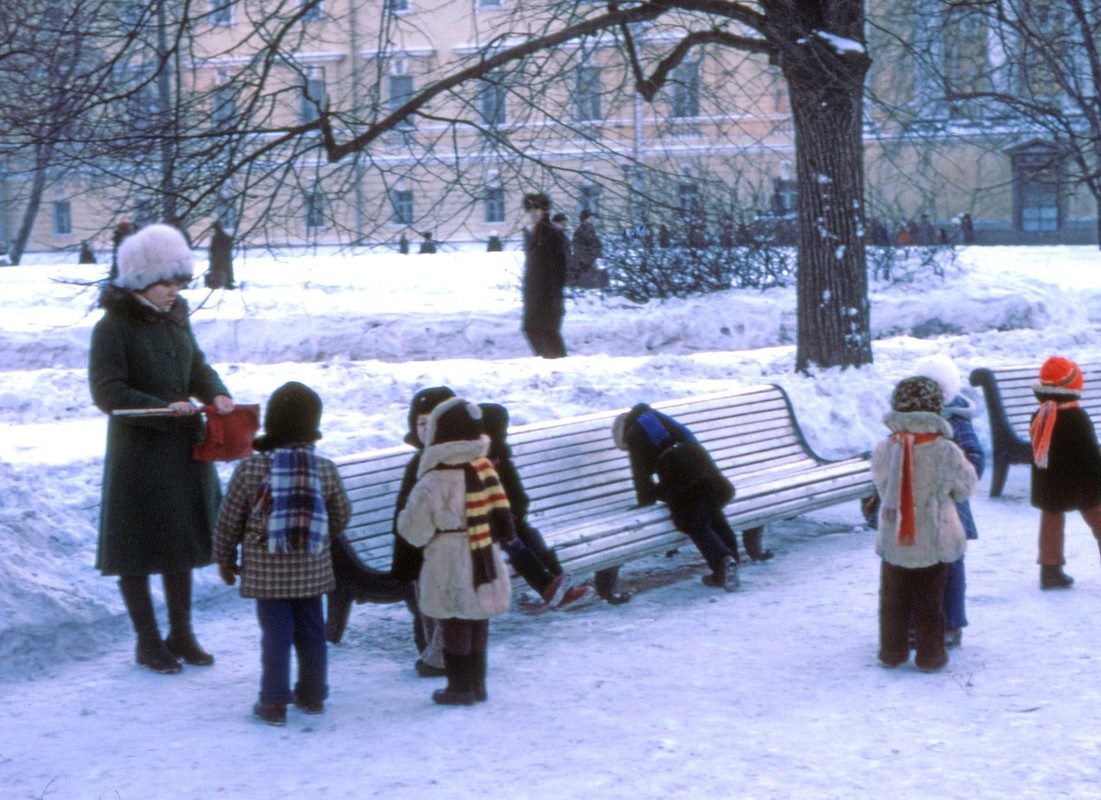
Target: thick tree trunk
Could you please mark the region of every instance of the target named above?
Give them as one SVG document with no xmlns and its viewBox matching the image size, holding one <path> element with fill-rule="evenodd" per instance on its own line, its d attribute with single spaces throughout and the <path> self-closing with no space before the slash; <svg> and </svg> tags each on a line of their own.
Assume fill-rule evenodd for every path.
<svg viewBox="0 0 1101 800">
<path fill-rule="evenodd" d="M 35 170 L 31 188 L 19 227 L 10 245 L 8 252 L 9 261 L 14 265 L 19 265 L 31 235 L 42 201 L 47 181 L 47 171 L 52 150 L 47 144 L 38 144 L 35 150 Z"/>
<path fill-rule="evenodd" d="M 864 79 L 871 61 L 859 43 L 863 41 L 863 0 L 795 0 L 771 6 L 772 40 L 779 45 L 779 61 L 789 86 L 795 133 L 799 226 L 796 368 L 856 366 L 872 362 L 863 225 L 864 212 L 862 119 Z"/>
</svg>

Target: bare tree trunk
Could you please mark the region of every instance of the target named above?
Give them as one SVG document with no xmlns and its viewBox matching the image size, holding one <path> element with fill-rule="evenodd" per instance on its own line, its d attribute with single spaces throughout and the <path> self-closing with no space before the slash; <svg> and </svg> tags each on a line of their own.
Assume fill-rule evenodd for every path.
<svg viewBox="0 0 1101 800">
<path fill-rule="evenodd" d="M 18 265 L 24 253 L 40 209 L 47 181 L 47 169 L 49 164 L 51 148 L 47 145 L 39 143 L 35 148 L 35 170 L 30 192 L 19 227 L 8 251 L 9 259 L 12 265 Z"/>
<path fill-rule="evenodd" d="M 863 365 L 872 361 L 863 224 L 864 213 L 862 116 L 865 75 L 871 62 L 863 48 L 863 0 L 790 0 L 770 5 L 771 40 L 778 44 L 778 59 L 789 86 L 795 134 L 799 224 L 796 368 Z"/>
</svg>

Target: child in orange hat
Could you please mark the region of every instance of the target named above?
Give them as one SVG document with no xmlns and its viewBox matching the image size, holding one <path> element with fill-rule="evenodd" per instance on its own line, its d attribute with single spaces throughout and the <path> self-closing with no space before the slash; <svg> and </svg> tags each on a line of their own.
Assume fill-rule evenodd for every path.
<svg viewBox="0 0 1101 800">
<path fill-rule="evenodd" d="M 1101 545 L 1101 451 L 1092 421 L 1079 402 L 1083 386 L 1083 373 L 1075 362 L 1062 356 L 1053 355 L 1042 365 L 1038 380 L 1032 388 L 1041 405 L 1032 419 L 1030 429 L 1034 457 L 1031 476 L 1031 504 L 1041 510 L 1038 562 L 1041 566 L 1041 589 L 1069 588 L 1074 580 L 1063 572 L 1065 511 L 1079 510 Z"/>
</svg>

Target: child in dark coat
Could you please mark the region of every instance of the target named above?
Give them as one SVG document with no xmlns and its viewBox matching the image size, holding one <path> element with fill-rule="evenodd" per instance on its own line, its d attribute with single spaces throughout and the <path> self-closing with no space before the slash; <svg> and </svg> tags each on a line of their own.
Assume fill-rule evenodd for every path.
<svg viewBox="0 0 1101 800">
<path fill-rule="evenodd" d="M 319 396 L 302 383 L 290 382 L 279 388 L 269 399 L 264 419 L 265 434 L 254 442 L 258 454 L 240 462 L 233 474 L 218 516 L 215 555 L 221 577 L 230 586 L 241 576 L 241 597 L 255 598 L 261 631 L 261 690 L 253 714 L 270 725 L 285 725 L 287 705 L 292 702 L 307 714 L 321 714 L 328 691 L 325 625 L 322 596 L 335 588 L 330 549 L 331 538 L 342 533 L 350 517 L 350 503 L 334 462 L 314 454 L 314 442 L 322 437 L 319 428 L 322 406 Z M 293 693 L 290 686 L 290 657 L 292 645 L 297 655 L 299 674 Z"/>
<path fill-rule="evenodd" d="M 1064 564 L 1065 512 L 1078 510 L 1101 546 L 1101 451 L 1092 421 L 1079 402 L 1083 386 L 1083 375 L 1076 362 L 1055 354 L 1044 363 L 1033 389 L 1040 406 L 1033 418 L 1030 429 L 1034 458 L 1031 471 L 1031 504 L 1041 510 L 1038 562 L 1041 566 L 1041 589 L 1069 588 L 1074 580 L 1062 570 Z"/>
<path fill-rule="evenodd" d="M 629 453 L 633 481 L 640 506 L 648 506 L 661 499 L 668 505 L 675 527 L 693 540 L 712 572 L 702 578 L 703 584 L 732 591 L 738 586 L 736 567 L 738 559 L 737 541 L 721 509 L 734 497 L 734 489 L 705 450 L 686 426 L 645 404 L 639 404 L 615 419 L 612 432 L 616 446 Z"/>
<path fill-rule="evenodd" d="M 571 580 L 564 572 L 553 550 L 548 547 L 539 531 L 530 525 L 526 519 L 530 502 L 512 459 L 511 448 L 506 441 L 509 418 L 507 409 L 499 404 L 481 403 L 481 407 L 485 432 L 491 441 L 488 456 L 494 467 L 508 498 L 517 538 L 503 547 L 513 568 L 540 596 L 547 606 L 561 609 L 583 598 L 588 592 L 588 587 L 571 585 Z"/>
<path fill-rule="evenodd" d="M 952 425 L 953 438 L 975 470 L 977 478 L 982 478 L 985 462 L 984 453 L 972 422 L 978 411 L 977 404 L 960 394 L 959 368 L 946 356 L 937 354 L 923 358 L 915 366 L 915 374 L 935 380 L 944 392 L 945 402 L 941 413 Z M 964 557 L 949 564 L 943 606 L 946 619 L 946 646 L 959 647 L 962 642 L 962 629 L 968 625 L 965 610 L 965 593 L 966 585 Z M 968 540 L 978 539 L 978 532 L 968 499 L 957 503 L 957 511 Z"/>
</svg>

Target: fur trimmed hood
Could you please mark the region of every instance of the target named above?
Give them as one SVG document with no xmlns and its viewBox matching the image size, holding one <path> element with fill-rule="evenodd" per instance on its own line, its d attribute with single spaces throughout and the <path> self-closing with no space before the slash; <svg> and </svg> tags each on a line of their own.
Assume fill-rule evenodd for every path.
<svg viewBox="0 0 1101 800">
<path fill-rule="evenodd" d="M 428 446 L 422 453 L 418 467 L 417 476 L 419 478 L 439 465 L 455 465 L 467 463 L 486 455 L 489 449 L 490 441 L 488 436 L 483 435 L 477 440 L 461 440 L 442 443 Z"/>
<path fill-rule="evenodd" d="M 908 412 L 900 412 L 892 411 L 884 415 L 883 423 L 894 433 L 902 432 L 919 434 L 928 433 L 938 434 L 949 439 L 953 439 L 953 430 L 950 424 L 944 417 L 937 413 L 924 411 Z"/>
<path fill-rule="evenodd" d="M 110 314 L 126 319 L 138 322 L 151 323 L 167 320 L 183 328 L 187 327 L 189 309 L 186 301 L 181 295 L 177 297 L 172 307 L 166 312 L 160 312 L 137 298 L 131 290 L 112 285 L 106 285 L 101 292 L 98 305 Z"/>
</svg>

